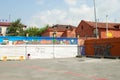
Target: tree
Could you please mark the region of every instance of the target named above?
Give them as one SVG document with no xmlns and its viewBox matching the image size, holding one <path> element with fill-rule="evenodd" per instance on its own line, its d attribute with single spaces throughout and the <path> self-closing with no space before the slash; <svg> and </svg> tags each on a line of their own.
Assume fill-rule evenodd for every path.
<svg viewBox="0 0 120 80">
<path fill-rule="evenodd" d="M 24 25 L 20 22 L 21 20 L 22 19 L 17 19 L 16 21 L 11 23 L 11 24 L 7 29 L 7 33 L 6 34 L 10 36 L 28 36 L 26 35 L 31 36 L 41 36 L 41 33 L 45 31 L 49 26 L 50 25 L 46 25 L 45 27 L 40 28 L 34 27 L 30 27 L 25 30 L 23 28 L 26 26 Z"/>
<path fill-rule="evenodd" d="M 49 26 L 50 25 L 46 25 L 45 27 L 40 28 L 34 27 L 30 27 L 26 30 L 25 31 L 26 36 L 28 34 L 30 36 L 41 36 L 42 32 L 44 32 Z"/>
<path fill-rule="evenodd" d="M 20 22 L 21 20 L 22 19 L 17 19 L 14 23 L 13 21 L 9 27 L 8 27 L 7 31 L 7 35 L 12 36 L 23 36 L 24 34 L 24 30 L 22 29 L 26 26 L 24 25 Z"/>
<path fill-rule="evenodd" d="M 44 27 L 40 28 L 39 34 L 41 35 L 46 29 L 50 27 L 51 26 L 47 25 Z"/>
<path fill-rule="evenodd" d="M 39 36 L 39 28 L 35 27 L 29 27 L 25 32 L 25 34 L 28 34 L 30 36 Z"/>
</svg>

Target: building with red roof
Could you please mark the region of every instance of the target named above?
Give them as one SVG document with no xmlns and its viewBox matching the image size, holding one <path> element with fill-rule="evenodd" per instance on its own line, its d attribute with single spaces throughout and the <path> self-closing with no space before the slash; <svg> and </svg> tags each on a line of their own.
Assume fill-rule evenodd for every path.
<svg viewBox="0 0 120 80">
<path fill-rule="evenodd" d="M 9 27 L 11 23 L 9 22 L 0 22 L 0 35 L 6 36 L 4 35 L 6 35 L 6 31 L 8 27 Z"/>
<path fill-rule="evenodd" d="M 120 37 L 120 23 L 111 23 L 97 22 L 98 35 L 100 39 L 101 38 L 114 37 Z M 80 36 L 81 37 L 95 37 L 96 35 L 96 23 L 91 21 L 86 21 L 82 20 L 78 26 L 76 30 L 76 35 Z M 106 27 L 108 24 L 108 32 L 107 34 Z"/>
<path fill-rule="evenodd" d="M 59 24 L 55 25 L 51 27 L 50 27 L 42 33 L 42 36 L 51 37 L 53 37 L 54 32 L 55 34 L 55 36 L 58 37 L 70 37 L 68 38 L 72 37 L 72 38 L 76 37 L 76 32 L 75 34 L 76 27 L 71 25 L 62 25 Z"/>
<path fill-rule="evenodd" d="M 6 34 L 7 29 L 11 24 L 11 22 L 0 22 L 0 34 L 1 36 L 5 36 Z M 26 28 L 26 25 L 24 25 L 24 28 Z"/>
</svg>

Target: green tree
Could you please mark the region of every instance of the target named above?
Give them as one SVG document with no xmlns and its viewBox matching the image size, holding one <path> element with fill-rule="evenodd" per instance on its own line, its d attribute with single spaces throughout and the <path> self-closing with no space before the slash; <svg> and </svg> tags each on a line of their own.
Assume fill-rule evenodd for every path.
<svg viewBox="0 0 120 80">
<path fill-rule="evenodd" d="M 13 21 L 9 27 L 8 27 L 7 31 L 7 35 L 14 36 L 23 36 L 24 34 L 24 30 L 22 29 L 26 26 L 21 23 L 21 19 L 17 19 L 14 23 Z"/>
<path fill-rule="evenodd" d="M 50 27 L 51 26 L 47 25 L 44 27 L 40 28 L 39 34 L 41 35 L 46 29 Z"/>
<path fill-rule="evenodd" d="M 35 27 L 29 27 L 25 32 L 25 34 L 28 34 L 30 36 L 39 36 L 39 28 Z"/>
<path fill-rule="evenodd" d="M 49 26 L 50 25 L 46 25 L 45 27 L 40 28 L 34 27 L 30 27 L 26 30 L 25 31 L 26 37 L 28 33 L 28 36 L 41 36 L 42 32 L 44 32 Z"/>
</svg>

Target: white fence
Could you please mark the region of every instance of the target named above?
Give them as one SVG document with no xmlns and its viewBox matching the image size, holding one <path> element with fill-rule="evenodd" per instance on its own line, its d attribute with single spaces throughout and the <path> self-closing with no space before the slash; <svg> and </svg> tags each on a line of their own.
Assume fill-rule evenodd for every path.
<svg viewBox="0 0 120 80">
<path fill-rule="evenodd" d="M 15 58 L 20 56 L 24 56 L 25 58 L 29 57 L 26 55 L 30 54 L 30 59 L 35 59 L 40 58 L 38 59 L 49 58 L 66 58 L 73 57 L 77 56 L 77 45 L 0 45 L 0 59 L 2 59 L 2 57 L 6 56 L 10 58 L 12 58 L 10 57 Z"/>
</svg>

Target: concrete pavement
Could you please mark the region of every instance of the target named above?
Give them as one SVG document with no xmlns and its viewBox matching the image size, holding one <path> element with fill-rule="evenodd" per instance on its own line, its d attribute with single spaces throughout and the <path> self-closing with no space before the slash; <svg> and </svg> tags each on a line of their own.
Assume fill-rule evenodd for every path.
<svg viewBox="0 0 120 80">
<path fill-rule="evenodd" d="M 0 61 L 0 79 L 3 80 L 119 80 L 120 78 L 120 59 L 116 60 L 117 59 L 106 59 L 88 58 L 68 58 L 64 59 L 37 59 L 33 60 L 17 61 Z"/>
</svg>

